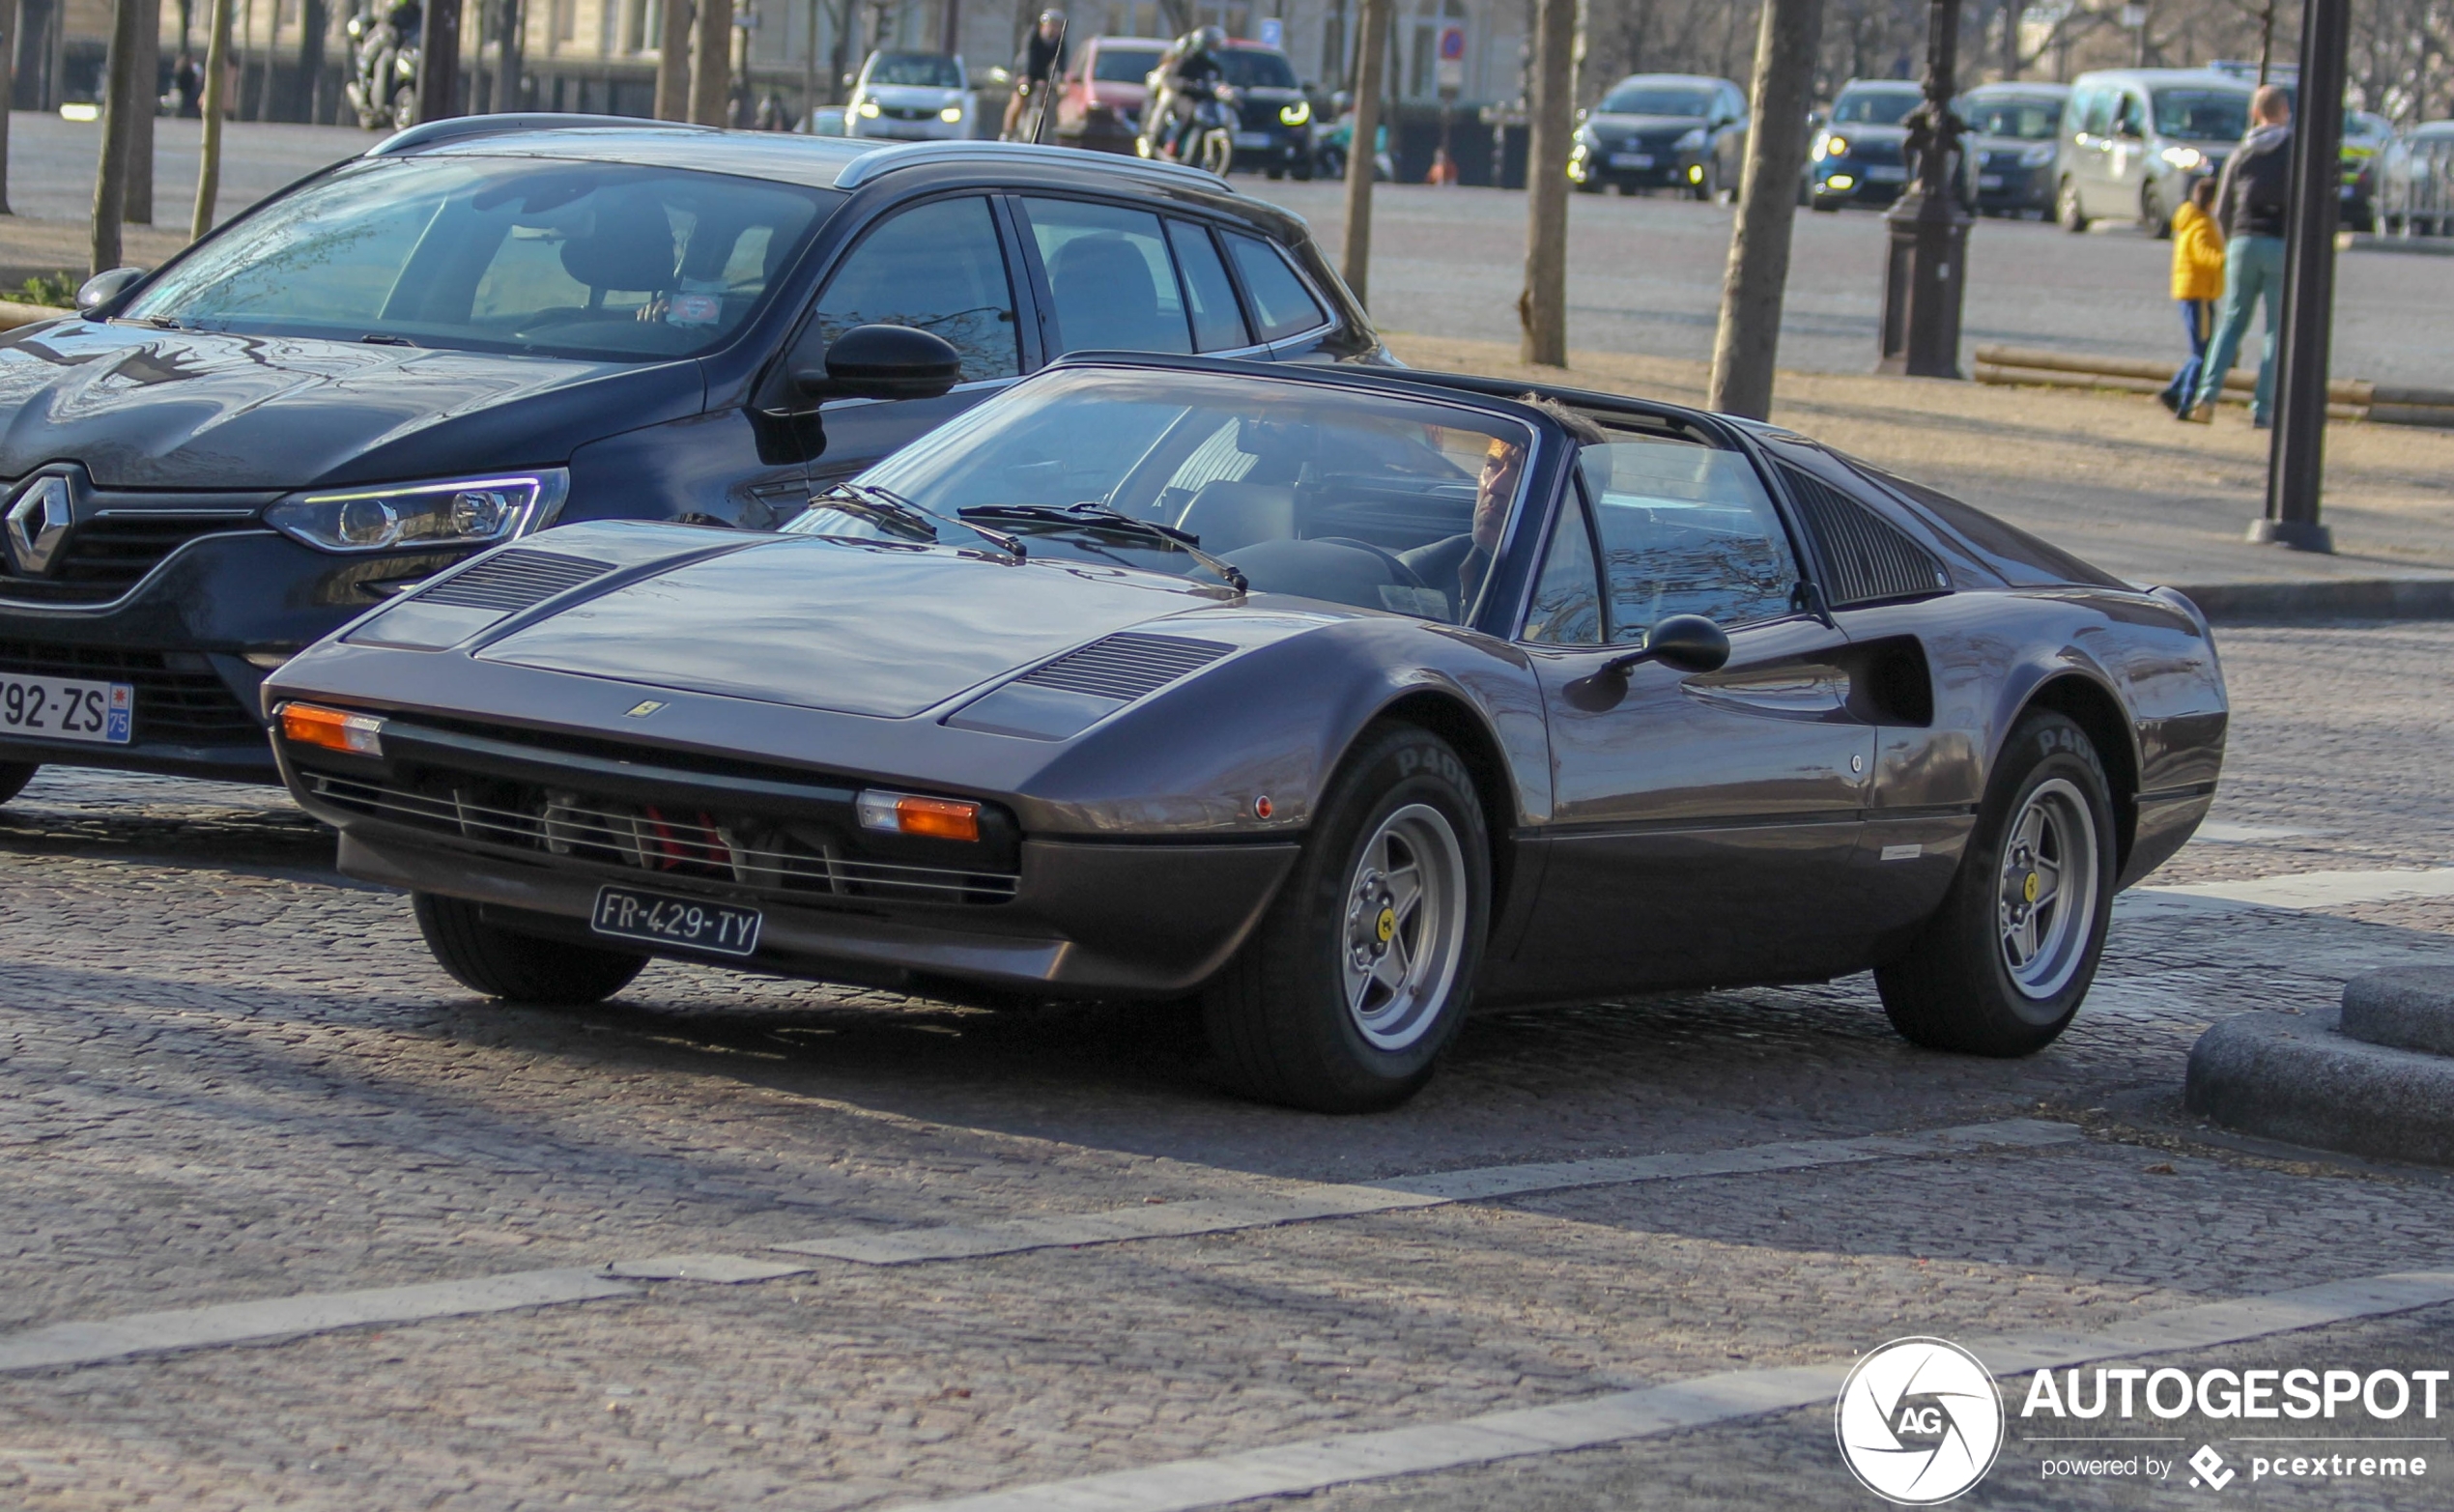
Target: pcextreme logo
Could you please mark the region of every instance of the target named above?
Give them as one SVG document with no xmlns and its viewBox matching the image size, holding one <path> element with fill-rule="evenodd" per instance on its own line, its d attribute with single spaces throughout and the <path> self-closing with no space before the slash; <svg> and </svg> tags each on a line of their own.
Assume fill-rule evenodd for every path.
<svg viewBox="0 0 2454 1512">
<path fill-rule="evenodd" d="M 1862 1484 L 1881 1498 L 1899 1505 L 1932 1505 L 1955 1498 L 1984 1478 L 2004 1443 L 2005 1409 L 1989 1372 L 1971 1353 L 1944 1339 L 1911 1336 L 1885 1343 L 1862 1356 L 1845 1381 L 1836 1407 L 1836 1432 L 1842 1459 Z"/>
</svg>

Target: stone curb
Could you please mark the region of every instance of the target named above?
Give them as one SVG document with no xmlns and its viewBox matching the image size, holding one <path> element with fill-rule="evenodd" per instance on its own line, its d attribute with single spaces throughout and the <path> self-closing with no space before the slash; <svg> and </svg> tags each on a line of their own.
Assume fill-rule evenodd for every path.
<svg viewBox="0 0 2454 1512">
<path fill-rule="evenodd" d="M 2341 1032 L 2350 1038 L 2374 1044 L 2442 1056 L 2454 1056 L 2454 966 L 2402 966 L 2369 971 L 2346 984 L 2342 996 Z"/>
<path fill-rule="evenodd" d="M 2300 1015 L 2257 1012 L 2219 1022 L 2200 1037 L 2188 1058 L 2184 1101 L 2188 1110 L 2234 1129 L 2310 1147 L 2393 1160 L 2454 1166 L 2454 1058 L 2362 1042 L 2338 1033 L 2339 1014 L 2329 1012 Z"/>
<path fill-rule="evenodd" d="M 2228 625 L 2290 624 L 2336 620 L 2454 618 L 2454 577 L 2269 581 L 2173 585 L 2199 607 L 2212 623 Z"/>
</svg>

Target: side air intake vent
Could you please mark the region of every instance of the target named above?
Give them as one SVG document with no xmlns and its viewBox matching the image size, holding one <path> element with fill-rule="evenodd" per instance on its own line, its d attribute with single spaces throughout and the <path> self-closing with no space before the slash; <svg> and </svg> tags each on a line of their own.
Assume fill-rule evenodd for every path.
<svg viewBox="0 0 2454 1512">
<path fill-rule="evenodd" d="M 1150 634 L 1127 633 L 1108 637 L 1039 668 L 1016 680 L 1021 683 L 1124 701 L 1132 700 L 1173 682 L 1228 654 L 1233 648 L 1230 644 Z"/>
<path fill-rule="evenodd" d="M 1904 532 L 1835 488 L 1800 469 L 1784 467 L 1781 470 L 1811 531 L 1820 542 L 1832 578 L 1825 585 L 1829 602 L 1836 608 L 1950 592 L 1950 578 L 1939 559 Z"/>
<path fill-rule="evenodd" d="M 477 609 L 508 613 L 522 610 L 613 571 L 611 564 L 574 556 L 526 549 L 514 549 L 500 553 L 442 584 L 415 595 L 416 601 L 427 605 Z"/>
</svg>

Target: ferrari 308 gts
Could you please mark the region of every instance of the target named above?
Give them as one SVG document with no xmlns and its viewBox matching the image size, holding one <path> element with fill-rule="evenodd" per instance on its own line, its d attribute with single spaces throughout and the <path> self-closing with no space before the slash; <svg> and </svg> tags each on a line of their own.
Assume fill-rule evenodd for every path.
<svg viewBox="0 0 2454 1512">
<path fill-rule="evenodd" d="M 1251 1096 L 1327 1111 L 1386 1108 L 1419 1088 L 1469 1009 L 1663 988 L 1816 981 L 1871 969 L 1893 1024 L 1916 1043 L 1989 1056 L 2035 1052 L 2069 1023 L 2097 970 L 2114 895 L 2175 853 L 2209 810 L 2221 760 L 2228 703 L 2207 621 L 2182 594 L 2131 586 L 1966 505 L 1779 429 L 1638 399 L 1444 375 L 1087 355 L 1020 383 L 765 531 L 639 522 L 575 524 L 503 546 L 368 614 L 283 667 L 266 686 L 281 767 L 300 804 L 340 830 L 344 871 L 408 890 L 431 951 L 462 984 L 504 1000 L 581 1004 L 617 992 L 652 955 L 947 995 L 1199 998 L 1215 1060 Z M 851 331 L 801 384 L 834 397 L 914 393 L 954 379 L 934 338 L 874 326 Z"/>
</svg>

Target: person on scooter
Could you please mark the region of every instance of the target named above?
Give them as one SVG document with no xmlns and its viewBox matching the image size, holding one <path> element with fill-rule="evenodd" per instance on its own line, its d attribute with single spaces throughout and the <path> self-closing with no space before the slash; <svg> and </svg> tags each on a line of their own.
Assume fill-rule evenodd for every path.
<svg viewBox="0 0 2454 1512">
<path fill-rule="evenodd" d="M 1227 41 L 1224 29 L 1214 24 L 1200 27 L 1181 43 L 1164 81 L 1169 127 L 1166 147 L 1167 156 L 1182 161 L 1194 119 L 1194 102 L 1212 96 L 1223 81 L 1224 71 L 1219 56 Z"/>
</svg>

